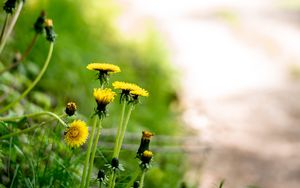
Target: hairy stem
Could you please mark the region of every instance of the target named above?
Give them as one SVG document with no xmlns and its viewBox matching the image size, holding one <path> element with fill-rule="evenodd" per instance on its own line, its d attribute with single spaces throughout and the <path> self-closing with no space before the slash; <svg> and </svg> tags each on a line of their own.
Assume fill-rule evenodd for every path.
<svg viewBox="0 0 300 188">
<path fill-rule="evenodd" d="M 80 188 L 83 188 L 84 187 L 87 173 L 87 169 L 89 164 L 89 162 L 91 151 L 92 146 L 95 132 L 97 121 L 98 119 L 95 115 L 94 120 L 89 140 L 88 147 L 86 155 L 84 167 L 81 180 Z"/>
<path fill-rule="evenodd" d="M 3 26 L 1 32 L 0 39 L 0 43 L 1 45 L 4 35 L 7 25 L 9 16 L 9 14 L 6 14 L 6 15 Z"/>
<path fill-rule="evenodd" d="M 58 120 L 60 123 L 66 127 L 67 127 L 67 125 L 57 114 L 47 111 L 42 111 L 44 112 L 39 112 L 25 115 L 13 117 L 0 117 L 0 121 L 14 121 L 19 119 L 28 118 L 39 117 L 37 116 L 47 115 L 51 116 Z"/>
<path fill-rule="evenodd" d="M 141 176 L 139 188 L 143 188 L 145 175 L 146 173 L 146 169 L 143 169 L 142 171 L 142 175 Z"/>
<path fill-rule="evenodd" d="M 92 151 L 89 163 L 90 163 L 89 165 L 88 174 L 87 174 L 85 187 L 88 188 L 90 183 L 90 178 L 93 167 L 95 155 L 97 148 L 98 141 L 101 133 L 102 125 L 101 126 L 102 122 L 102 121 L 103 120 L 99 119 L 99 123 L 97 127 L 96 137 L 95 138 L 93 145 Z"/>
<path fill-rule="evenodd" d="M 118 147 L 116 155 L 118 158 L 122 145 L 123 141 L 127 127 L 131 114 L 132 110 L 134 109 L 134 105 L 132 104 L 129 109 L 127 113 L 127 115 L 125 121 L 125 125 L 124 123 L 123 128 L 121 133 L 120 138 L 118 145 Z"/>
<path fill-rule="evenodd" d="M 119 147 L 118 143 L 119 145 L 120 136 L 122 128 L 124 117 L 125 112 L 126 102 L 123 102 L 122 108 L 120 121 L 117 131 L 115 142 L 114 146 L 113 159 L 114 157 L 118 158 L 117 153 L 117 151 Z"/>
</svg>

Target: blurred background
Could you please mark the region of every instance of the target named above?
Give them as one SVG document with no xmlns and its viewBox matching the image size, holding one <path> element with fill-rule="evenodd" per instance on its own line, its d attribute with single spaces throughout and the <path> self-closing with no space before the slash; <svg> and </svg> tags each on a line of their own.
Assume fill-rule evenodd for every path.
<svg viewBox="0 0 300 188">
<path fill-rule="evenodd" d="M 123 9 L 123 14 L 119 19 L 119 27 L 127 37 L 134 38 L 149 25 L 154 25 L 163 37 L 168 48 L 171 65 L 175 68 L 180 79 L 180 84 L 176 89 L 182 111 L 182 117 L 185 127 L 192 129 L 194 134 L 198 135 L 201 145 L 207 146 L 209 150 L 199 150 L 189 154 L 192 167 L 187 175 L 189 181 L 196 181 L 202 188 L 215 187 L 220 180 L 225 179 L 225 187 L 235 188 L 240 187 L 291 187 L 295 188 L 300 186 L 300 156 L 298 151 L 300 144 L 300 104 L 299 100 L 300 52 L 300 32 L 299 28 L 300 8 L 300 0 L 254 0 L 250 1 L 234 0 L 223 0 L 201 1 L 197 0 L 177 1 L 146 1 L 118 0 Z M 186 142 L 188 148 L 200 142 L 195 138 L 193 142 Z"/>
<path fill-rule="evenodd" d="M 132 134 L 127 137 L 127 147 L 129 151 L 133 143 L 138 143 L 141 130 L 152 130 L 157 136 L 153 137 L 154 150 L 156 155 L 153 169 L 149 171 L 146 187 L 196 187 L 205 188 L 218 187 L 219 182 L 225 178 L 225 187 L 234 188 L 246 187 L 277 188 L 285 187 L 296 188 L 300 186 L 300 114 L 300 30 L 299 26 L 300 14 L 300 0 L 254 0 L 250 1 L 234 0 L 195 0 L 177 1 L 165 0 L 161 1 L 131 0 L 92 0 L 88 1 L 70 0 L 28 0 L 15 29 L 14 35 L 1 58 L 2 62 L 8 62 L 16 52 L 24 49 L 34 34 L 31 26 L 43 8 L 54 21 L 54 28 L 58 35 L 52 61 L 46 74 L 30 97 L 30 101 L 40 107 L 61 112 L 65 104 L 70 100 L 78 102 L 80 115 L 86 118 L 93 112 L 94 101 L 91 97 L 91 88 L 96 87 L 95 75 L 84 67 L 89 63 L 95 61 L 104 61 L 119 65 L 123 73 L 112 77 L 111 81 L 122 79 L 131 82 L 135 82 L 150 91 L 150 97 L 142 101 L 134 113 L 129 130 Z M 14 79 L 24 80 L 24 73 L 27 79 L 32 80 L 38 71 L 47 50 L 47 44 L 40 38 L 27 61 L 16 70 Z M 119 112 L 119 106 L 113 105 L 110 110 L 111 116 L 107 128 L 107 136 L 111 133 L 110 128 L 118 122 L 118 116 L 112 115 Z M 125 151 L 122 156 L 135 155 Z M 106 137 L 108 145 L 110 139 Z"/>
</svg>

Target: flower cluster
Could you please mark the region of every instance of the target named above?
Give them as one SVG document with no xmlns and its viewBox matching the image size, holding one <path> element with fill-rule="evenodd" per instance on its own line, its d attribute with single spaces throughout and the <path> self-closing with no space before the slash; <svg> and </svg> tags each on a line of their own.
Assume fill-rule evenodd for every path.
<svg viewBox="0 0 300 188">
<path fill-rule="evenodd" d="M 119 155 L 122 145 L 128 122 L 131 112 L 134 108 L 135 104 L 139 103 L 139 97 L 148 97 L 149 95 L 148 91 L 133 83 L 124 82 L 120 81 L 116 81 L 112 83 L 113 88 L 120 91 L 120 103 L 124 102 L 121 114 L 121 119 L 120 123 L 116 137 L 115 146 L 112 159 L 110 163 L 105 165 L 110 171 L 109 182 L 109 187 L 114 187 L 117 175 L 119 171 L 125 170 L 119 160 Z M 95 109 L 95 115 L 99 115 L 98 116 L 101 121 L 107 115 L 107 111 L 106 106 L 113 101 L 116 94 L 109 88 L 104 88 L 104 86 L 108 84 L 109 74 L 121 72 L 121 69 L 117 66 L 112 64 L 102 63 L 89 63 L 86 68 L 89 70 L 96 71 L 98 72 L 97 78 L 99 79 L 101 88 L 95 88 L 93 93 L 97 106 Z M 140 167 L 144 172 L 150 167 L 150 163 L 154 154 L 149 150 L 150 139 L 154 134 L 148 131 L 143 131 L 143 133 L 140 146 L 137 152 L 137 157 L 140 161 Z M 93 163 L 93 153 L 91 159 L 88 152 L 86 158 L 90 160 L 90 166 L 88 172 L 87 178 L 85 178 L 84 171 L 82 178 L 86 179 L 85 183 L 80 184 L 89 187 L 89 179 L 91 170 Z M 98 180 L 101 184 L 105 184 L 106 175 L 104 170 L 98 170 Z M 126 121 L 124 121 L 124 116 L 126 109 L 126 105 L 130 106 L 127 111 Z M 97 137 L 93 144 L 93 148 L 97 147 L 98 142 Z M 137 181 L 135 185 L 136 188 L 139 184 Z M 91 139 L 89 145 L 91 145 L 92 141 Z M 92 132 L 91 138 L 93 138 L 93 134 Z M 101 126 L 97 128 L 100 130 Z"/>
</svg>

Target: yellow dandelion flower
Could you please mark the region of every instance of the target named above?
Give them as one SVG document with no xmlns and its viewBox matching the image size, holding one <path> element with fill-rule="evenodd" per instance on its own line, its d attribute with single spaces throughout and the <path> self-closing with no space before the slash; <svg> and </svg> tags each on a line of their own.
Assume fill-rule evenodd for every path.
<svg viewBox="0 0 300 188">
<path fill-rule="evenodd" d="M 137 96 L 141 96 L 148 97 L 149 95 L 148 91 L 145 90 L 145 89 L 138 87 L 139 88 L 134 89 L 136 90 L 130 91 L 130 94 Z"/>
<path fill-rule="evenodd" d="M 93 94 L 97 103 L 97 106 L 96 113 L 101 116 L 104 115 L 105 117 L 106 113 L 106 106 L 113 101 L 116 94 L 116 93 L 112 91 L 112 90 L 108 88 L 104 89 L 98 88 L 96 89 L 95 87 Z"/>
<path fill-rule="evenodd" d="M 64 139 L 68 146 L 69 145 L 71 147 L 79 147 L 85 143 L 87 139 L 88 135 L 88 128 L 85 122 L 80 120 L 76 120 L 72 122 L 65 132 L 65 137 Z"/>
<path fill-rule="evenodd" d="M 131 83 L 117 81 L 112 84 L 115 89 L 118 89 L 122 91 L 121 94 L 120 99 L 121 101 L 124 100 L 128 102 L 136 102 L 138 98 L 138 96 L 147 96 L 149 95 L 147 91 L 139 87 L 138 85 Z"/>
<path fill-rule="evenodd" d="M 128 92 L 128 95 L 130 91 L 133 91 L 139 88 L 136 84 L 124 82 L 116 81 L 112 84 L 115 90 L 116 89 L 122 90 L 122 92 Z"/>
<path fill-rule="evenodd" d="M 97 104 L 101 104 L 106 105 L 110 103 L 114 100 L 114 95 L 115 97 L 116 93 L 112 91 L 112 90 L 108 88 L 104 89 L 98 88 L 96 89 L 95 87 L 93 94 L 97 103 Z"/>
<path fill-rule="evenodd" d="M 102 63 L 89 63 L 86 68 L 90 70 L 94 70 L 98 71 L 98 78 L 100 82 L 100 85 L 102 85 L 108 82 L 109 74 L 110 73 L 116 73 L 121 72 L 120 68 L 117 66 L 112 64 Z"/>
<path fill-rule="evenodd" d="M 120 68 L 117 66 L 112 64 L 102 63 L 91 63 L 89 64 L 88 64 L 86 68 L 90 70 L 103 71 L 101 72 L 112 73 L 116 73 L 121 72 Z"/>
</svg>

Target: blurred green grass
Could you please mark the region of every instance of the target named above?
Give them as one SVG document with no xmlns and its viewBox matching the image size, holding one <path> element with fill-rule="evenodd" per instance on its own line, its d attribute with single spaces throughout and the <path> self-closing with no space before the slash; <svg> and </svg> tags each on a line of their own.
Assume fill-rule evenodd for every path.
<svg viewBox="0 0 300 188">
<path fill-rule="evenodd" d="M 140 135 L 142 130 L 149 130 L 159 135 L 179 135 L 183 134 L 181 123 L 178 117 L 179 111 L 172 107 L 177 101 L 176 91 L 179 79 L 174 69 L 170 66 L 166 49 L 158 33 L 150 25 L 144 39 L 131 40 L 123 39 L 114 24 L 120 10 L 116 4 L 108 0 L 93 0 L 89 1 L 71 0 L 32 0 L 27 1 L 15 28 L 13 35 L 0 59 L 7 66 L 17 51 L 23 52 L 34 34 L 32 26 L 41 10 L 45 10 L 49 18 L 53 19 L 57 38 L 55 44 L 53 57 L 45 75 L 37 86 L 28 97 L 29 102 L 16 106 L 13 113 L 27 113 L 39 109 L 44 109 L 54 111 L 59 114 L 63 112 L 65 104 L 69 101 L 74 101 L 78 104 L 79 112 L 78 117 L 90 118 L 96 103 L 92 96 L 93 87 L 99 87 L 95 72 L 88 71 L 85 67 L 89 62 L 108 62 L 120 66 L 122 72 L 111 77 L 111 82 L 116 80 L 134 82 L 148 90 L 150 94 L 149 98 L 142 99 L 142 104 L 137 106 L 133 114 L 128 127 L 129 132 L 135 132 Z M 34 132 L 9 140 L 1 141 L 2 162 L 6 170 L 8 160 L 10 164 L 10 178 L 19 164 L 20 168 L 17 174 L 17 184 L 27 187 L 46 187 L 50 185 L 57 187 L 72 187 L 78 184 L 81 166 L 76 164 L 84 158 L 82 150 L 72 150 L 66 147 L 62 138 L 63 129 L 52 126 L 46 126 Z M 183 176 L 185 165 L 184 155 L 180 153 L 161 152 L 155 154 L 153 167 L 146 178 L 146 187 L 159 187 L 166 188 L 179 186 Z M 24 90 L 29 81 L 34 79 L 44 60 L 48 50 L 48 45 L 44 38 L 40 36 L 30 55 L 12 74 L 5 74 L 0 80 L 8 86 L 17 81 L 15 95 Z M 109 116 L 104 124 L 104 128 L 116 127 L 119 120 L 120 106 L 117 99 L 113 104 L 109 106 Z M 137 167 L 137 162 L 134 158 L 135 152 L 125 150 L 120 154 L 129 172 L 134 171 Z M 106 161 L 97 154 L 95 166 L 100 168 Z M 5 125 L 1 135 L 12 131 L 11 125 Z M 111 151 L 103 150 L 103 156 L 109 160 Z M 21 128 L 28 126 L 27 122 L 22 124 Z M 139 140 L 133 140 L 133 144 L 138 144 Z M 12 153 L 12 157 L 6 158 L 8 153 Z M 6 182 L 2 177 L 1 182 Z M 51 152 L 50 156 L 47 152 Z"/>
</svg>

